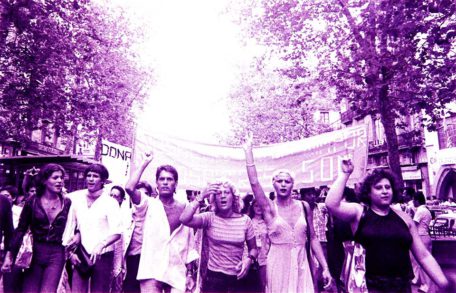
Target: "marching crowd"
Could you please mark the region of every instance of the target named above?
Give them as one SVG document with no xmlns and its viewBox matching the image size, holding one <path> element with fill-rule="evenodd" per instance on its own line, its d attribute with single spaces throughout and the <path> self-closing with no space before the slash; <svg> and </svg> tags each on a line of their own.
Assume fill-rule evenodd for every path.
<svg viewBox="0 0 456 293">
<path fill-rule="evenodd" d="M 87 188 L 66 194 L 64 187 L 65 170 L 58 164 L 47 164 L 36 174 L 27 174 L 23 188 L 28 196 L 21 198 L 12 187 L 0 187 L 0 238 L 4 238 L 2 269 L 3 292 L 269 292 L 277 293 L 330 291 L 337 292 L 354 292 L 353 288 L 347 288 L 349 274 L 344 274 L 344 241 L 354 241 L 365 249 L 365 259 L 356 270 L 363 272 L 364 285 L 358 285 L 357 292 L 411 292 L 412 284 L 420 281 L 422 291 L 428 291 L 431 279 L 441 290 L 449 290 L 449 282 L 431 253 L 428 239 L 424 234 L 421 219 L 426 218 L 423 199 L 416 197 L 420 218 L 412 218 L 400 208 L 392 208 L 392 203 L 397 202 L 399 195 L 393 175 L 386 171 L 375 171 L 366 177 L 358 195 L 345 186 L 354 168 L 350 160 L 342 160 L 339 175 L 329 190 L 325 202 L 330 218 L 327 236 L 328 246 L 323 248 L 313 222 L 315 213 L 308 202 L 293 199 L 294 175 L 289 170 L 277 170 L 272 176 L 275 199 L 271 200 L 259 182 L 253 154 L 252 138 L 249 134 L 244 145 L 246 168 L 253 195 L 247 200 L 241 201 L 235 187 L 228 179 L 215 179 L 190 202 L 184 203 L 177 200 L 174 195 L 179 181 L 178 171 L 171 165 L 158 166 L 155 175 L 155 188 L 140 178 L 154 157 L 152 153 L 145 154 L 142 163 L 131 176 L 125 186 L 108 186 L 109 171 L 101 164 L 90 164 L 84 172 Z M 421 271 L 415 270 L 413 262 Z"/>
</svg>

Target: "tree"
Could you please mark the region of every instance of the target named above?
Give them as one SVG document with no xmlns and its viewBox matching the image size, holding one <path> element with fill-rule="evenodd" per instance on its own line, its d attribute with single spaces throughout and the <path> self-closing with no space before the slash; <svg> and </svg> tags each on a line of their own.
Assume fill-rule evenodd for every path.
<svg viewBox="0 0 456 293">
<path fill-rule="evenodd" d="M 456 22 L 454 1 L 440 0 L 397 0 L 349 0 L 329 1 L 325 0 L 301 1 L 262 0 L 253 10 L 250 6 L 244 15 L 254 11 L 262 11 L 261 15 L 248 23 L 251 33 L 265 44 L 273 44 L 279 48 L 277 53 L 290 65 L 281 72 L 292 79 L 315 74 L 320 83 L 332 86 L 336 89 L 338 100 L 343 99 L 363 105 L 372 112 L 380 113 L 386 136 L 390 168 L 402 183 L 396 129 L 396 120 L 401 115 L 417 113 L 423 110 L 429 115 L 429 122 L 436 122 L 439 118 L 438 113 L 449 101 L 454 101 L 456 84 L 455 50 Z M 311 56 L 315 56 L 319 61 L 315 70 L 310 72 L 302 63 Z"/>
<path fill-rule="evenodd" d="M 52 121 L 61 135 L 75 138 L 80 132 L 89 133 L 131 146 L 133 123 L 133 115 L 135 107 L 141 107 L 147 85 L 151 80 L 150 70 L 142 68 L 137 64 L 131 47 L 139 33 L 130 27 L 127 19 L 120 13 L 84 0 L 65 1 L 7 0 L 2 2 L 2 15 L 0 39 L 0 110 L 4 118 L 0 120 L 0 139 L 11 138 L 21 142 L 30 141 L 30 133 L 38 124 L 40 120 L 44 118 Z M 74 141 L 70 139 L 67 144 L 67 152 L 72 149 Z"/>
<path fill-rule="evenodd" d="M 271 70 L 266 64 L 268 60 L 263 56 L 252 67 L 241 74 L 237 83 L 231 90 L 229 107 L 232 129 L 232 135 L 224 141 L 229 144 L 238 145 L 243 141 L 246 131 L 252 131 L 255 135 L 257 143 L 266 144 L 297 140 L 331 130 L 331 126 L 315 120 L 314 115 L 315 111 L 323 107 L 328 109 L 333 108 L 330 98 L 326 97 L 327 93 L 309 88 L 303 93 L 300 87 L 307 87 L 308 83 L 298 82 L 289 78 L 284 78 L 277 70 Z"/>
</svg>

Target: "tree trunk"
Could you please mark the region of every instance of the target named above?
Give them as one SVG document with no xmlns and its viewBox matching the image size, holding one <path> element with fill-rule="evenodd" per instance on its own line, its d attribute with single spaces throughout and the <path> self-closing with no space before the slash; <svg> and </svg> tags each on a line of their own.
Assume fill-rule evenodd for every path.
<svg viewBox="0 0 456 293">
<path fill-rule="evenodd" d="M 67 136 L 64 153 L 67 154 L 71 154 L 69 155 L 75 154 L 74 146 L 77 140 L 77 136 L 76 138 L 77 132 L 77 127 L 76 123 L 72 123 L 69 133 L 62 134 Z"/>
<path fill-rule="evenodd" d="M 95 155 L 94 159 L 99 162 L 101 162 L 102 143 L 102 141 L 103 137 L 100 130 L 98 130 L 97 139 L 97 141 L 95 151 Z"/>
<path fill-rule="evenodd" d="M 404 185 L 401 169 L 397 135 L 396 130 L 395 119 L 396 117 L 391 104 L 390 98 L 388 94 L 388 85 L 384 85 L 380 88 L 379 95 L 379 108 L 381 116 L 381 120 L 384 127 L 387 144 L 388 155 L 388 159 L 389 167 L 396 177 L 397 181 L 397 187 L 402 189 Z"/>
</svg>

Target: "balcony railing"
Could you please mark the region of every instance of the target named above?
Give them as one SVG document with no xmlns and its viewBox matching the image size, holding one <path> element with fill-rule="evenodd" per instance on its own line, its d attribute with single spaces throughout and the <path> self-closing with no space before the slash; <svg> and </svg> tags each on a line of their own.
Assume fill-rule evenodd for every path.
<svg viewBox="0 0 456 293">
<path fill-rule="evenodd" d="M 353 120 L 355 116 L 355 112 L 350 110 L 341 113 L 341 123 L 343 124 L 347 124 L 353 121 Z"/>
<path fill-rule="evenodd" d="M 397 136 L 399 149 L 400 148 L 409 148 L 417 146 L 422 146 L 423 144 L 423 138 L 421 132 L 418 130 L 413 130 L 413 131 L 402 133 Z M 383 152 L 387 151 L 387 145 L 386 141 L 382 141 L 376 140 L 377 141 L 373 141 L 369 142 L 369 152 L 372 153 Z"/>
</svg>

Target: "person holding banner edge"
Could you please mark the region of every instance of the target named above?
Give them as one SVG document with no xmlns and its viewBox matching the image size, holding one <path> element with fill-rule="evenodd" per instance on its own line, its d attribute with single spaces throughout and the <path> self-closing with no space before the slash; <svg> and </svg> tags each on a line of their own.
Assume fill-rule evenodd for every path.
<svg viewBox="0 0 456 293">
<path fill-rule="evenodd" d="M 361 201 L 368 205 L 367 211 L 360 203 L 346 202 L 342 201 L 343 191 L 350 176 L 354 169 L 351 159 L 341 160 L 341 166 L 338 177 L 331 187 L 326 200 L 326 204 L 329 210 L 334 216 L 350 223 L 356 242 L 360 243 L 366 250 L 366 282 L 369 292 L 411 292 L 411 281 L 413 274 L 409 254 L 410 250 L 422 267 L 440 288 L 447 289 L 449 283 L 435 259 L 425 247 L 418 234 L 417 229 L 411 218 L 404 212 L 392 209 L 391 204 L 398 195 L 395 185 L 394 175 L 384 170 L 376 170 L 365 178 L 361 187 Z"/>
<path fill-rule="evenodd" d="M 267 227 L 271 245 L 267 261 L 267 281 L 266 292 L 280 293 L 278 292 L 310 292 L 317 291 L 312 275 L 310 249 L 311 249 L 323 269 L 322 274 L 325 281 L 325 288 L 329 288 L 332 279 L 320 243 L 316 237 L 313 227 L 312 211 L 307 203 L 292 199 L 291 195 L 294 183 L 293 175 L 288 170 L 278 170 L 273 175 L 272 181 L 276 194 L 276 200 L 272 201 L 267 198 L 259 181 L 253 155 L 253 135 L 249 133 L 243 146 L 245 154 L 247 172 L 250 184 L 258 204 L 262 210 Z"/>
</svg>

